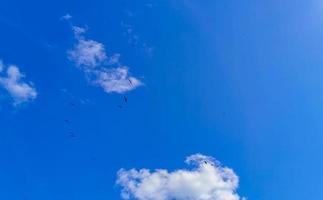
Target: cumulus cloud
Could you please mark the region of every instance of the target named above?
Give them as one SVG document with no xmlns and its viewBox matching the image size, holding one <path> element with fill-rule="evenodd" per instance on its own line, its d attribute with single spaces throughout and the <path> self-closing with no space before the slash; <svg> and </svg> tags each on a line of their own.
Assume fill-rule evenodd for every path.
<svg viewBox="0 0 323 200">
<path fill-rule="evenodd" d="M 18 67 L 13 65 L 11 65 L 7 68 L 6 73 L 6 75 L 1 75 L 0 78 L 0 85 L 10 94 L 14 101 L 14 105 L 16 105 L 36 99 L 37 95 L 36 89 L 34 88 L 32 83 L 28 83 L 24 81 L 25 75 L 21 73 Z M 5 67 L 2 61 L 0 63 L 0 72 L 4 70 Z"/>
<path fill-rule="evenodd" d="M 237 176 L 231 168 L 223 167 L 211 157 L 199 154 L 195 154 L 186 158 L 186 163 L 193 166 L 193 168 L 187 169 L 181 169 L 170 172 L 164 169 L 159 169 L 152 172 L 148 169 L 144 169 L 138 170 L 134 169 L 128 170 L 120 169 L 118 175 L 117 184 L 122 187 L 122 191 L 121 195 L 123 199 L 150 200 L 244 200 L 245 198 L 240 197 L 236 192 L 239 180 Z"/>
<path fill-rule="evenodd" d="M 76 64 L 77 66 L 96 67 L 105 61 L 107 58 L 105 51 L 105 48 L 103 44 L 93 40 L 79 39 L 77 43 L 72 50 L 68 52 L 69 59 L 73 60 Z"/>
<path fill-rule="evenodd" d="M 86 73 L 87 77 L 90 77 L 90 82 L 102 87 L 106 93 L 124 93 L 132 90 L 142 85 L 143 85 L 140 80 L 134 77 L 129 75 L 129 68 L 121 65 L 120 58 L 120 54 L 113 54 L 109 57 L 106 53 L 105 45 L 95 40 L 87 39 L 84 35 L 88 29 L 76 26 L 72 26 L 72 30 L 73 30 L 76 41 L 73 48 L 67 52 L 69 59 L 74 62 L 76 66 L 80 68 Z"/>
</svg>

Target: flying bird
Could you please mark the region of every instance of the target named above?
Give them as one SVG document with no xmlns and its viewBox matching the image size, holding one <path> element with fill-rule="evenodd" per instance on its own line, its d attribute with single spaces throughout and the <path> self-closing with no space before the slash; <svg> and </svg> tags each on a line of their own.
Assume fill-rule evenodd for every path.
<svg viewBox="0 0 323 200">
<path fill-rule="evenodd" d="M 65 119 L 64 122 L 66 123 L 70 123 L 71 121 L 69 119 Z"/>
<path fill-rule="evenodd" d="M 124 96 L 124 100 L 126 104 L 128 101 L 128 100 L 127 96 Z"/>
<path fill-rule="evenodd" d="M 132 81 L 129 79 L 128 80 L 131 85 L 133 85 Z"/>
</svg>

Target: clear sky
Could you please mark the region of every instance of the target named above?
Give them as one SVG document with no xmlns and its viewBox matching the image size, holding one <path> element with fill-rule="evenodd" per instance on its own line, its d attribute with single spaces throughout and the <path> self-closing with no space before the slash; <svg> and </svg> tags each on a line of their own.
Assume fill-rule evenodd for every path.
<svg viewBox="0 0 323 200">
<path fill-rule="evenodd" d="M 201 181 L 203 177 L 223 176 L 226 167 L 233 169 L 232 180 L 240 179 L 238 186 L 232 183 L 228 189 L 235 197 L 210 197 L 205 200 L 233 200 L 246 198 L 252 200 L 286 200 L 323 199 L 322 180 L 323 122 L 323 2 L 319 0 L 251 0 L 247 1 L 229 0 L 135 0 L 66 0 L 44 1 L 2 0 L 0 8 L 0 141 L 0 200 L 104 200 L 121 199 L 121 190 L 125 191 L 130 180 L 119 180 L 122 173 L 128 174 L 130 169 L 151 169 L 150 178 L 157 174 L 153 169 L 168 169 L 167 182 L 177 175 L 179 169 L 185 169 L 181 186 L 185 182 L 191 188 L 185 177 L 194 172 L 201 175 L 193 183 L 198 182 L 214 191 L 218 191 L 217 186 Z M 153 197 L 137 196 L 144 189 L 139 187 L 128 192 L 131 198 L 139 200 L 191 200 L 177 195 L 188 192 L 181 188 L 175 188 L 167 183 L 162 189 L 170 198 L 158 199 L 157 193 L 150 193 Z M 221 162 L 222 166 L 204 165 L 201 160 L 213 163 L 213 158 Z M 186 158 L 198 166 L 192 168 L 183 162 Z M 198 189 L 191 196 L 205 194 Z M 149 179 L 139 178 L 140 185 Z"/>
</svg>

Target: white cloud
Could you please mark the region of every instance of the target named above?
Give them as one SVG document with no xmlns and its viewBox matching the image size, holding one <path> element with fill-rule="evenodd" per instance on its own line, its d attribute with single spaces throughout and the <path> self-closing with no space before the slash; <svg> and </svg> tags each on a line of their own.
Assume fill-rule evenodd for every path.
<svg viewBox="0 0 323 200">
<path fill-rule="evenodd" d="M 60 18 L 62 19 L 60 20 L 69 20 L 73 17 L 71 15 L 67 13 L 68 14 L 66 14 Z"/>
<path fill-rule="evenodd" d="M 123 93 L 134 89 L 142 84 L 138 79 L 129 75 L 129 73 L 128 68 L 124 67 L 119 67 L 117 68 L 107 69 L 103 71 L 99 71 L 98 73 L 98 77 L 95 81 L 96 84 L 98 84 L 108 93 L 116 92 L 117 93 Z"/>
<path fill-rule="evenodd" d="M 124 93 L 132 90 L 142 85 L 143 85 L 140 80 L 134 77 L 129 75 L 129 68 L 121 66 L 120 59 L 120 54 L 114 54 L 111 56 L 107 56 L 104 44 L 101 43 L 94 40 L 86 39 L 84 36 L 84 34 L 88 29 L 76 26 L 72 26 L 72 30 L 73 30 L 76 41 L 76 43 L 73 48 L 67 52 L 69 59 L 75 62 L 76 66 L 80 67 L 90 78 L 91 82 L 102 87 L 106 93 Z M 117 64 L 117 68 L 112 68 L 110 67 Z"/>
<path fill-rule="evenodd" d="M 82 27 L 76 26 L 72 26 L 72 29 L 76 38 L 78 39 L 83 38 L 82 34 L 84 34 L 87 30 L 87 29 Z"/>
<path fill-rule="evenodd" d="M 112 54 L 114 55 L 110 56 L 108 63 L 110 65 L 120 64 L 120 56 L 122 55 L 118 54 Z"/>
<path fill-rule="evenodd" d="M 13 99 L 14 101 L 14 105 L 17 105 L 26 102 L 34 100 L 37 96 L 37 94 L 36 90 L 33 86 L 32 83 L 27 83 L 23 81 L 24 76 L 26 75 L 22 74 L 17 66 L 10 65 L 7 69 L 6 73 L 8 74 L 5 76 L 0 76 L 0 85 L 5 89 L 6 89 Z M 3 64 L 1 60 L 1 70 L 3 70 L 5 66 Z"/>
<path fill-rule="evenodd" d="M 96 67 L 104 62 L 107 58 L 105 51 L 105 48 L 103 44 L 93 40 L 79 39 L 77 43 L 72 50 L 68 52 L 69 58 L 75 62 L 77 66 L 94 67 L 92 68 Z"/>
<path fill-rule="evenodd" d="M 239 181 L 237 176 L 231 168 L 223 167 L 211 157 L 205 156 L 200 154 L 196 154 L 186 158 L 186 163 L 194 165 L 194 167 L 190 169 L 182 169 L 169 172 L 163 169 L 159 169 L 152 172 L 147 169 L 135 170 L 137 169 L 125 170 L 123 169 L 119 170 L 117 184 L 122 187 L 122 193 L 121 195 L 123 199 L 150 200 L 245 200 L 236 193 Z"/>
</svg>

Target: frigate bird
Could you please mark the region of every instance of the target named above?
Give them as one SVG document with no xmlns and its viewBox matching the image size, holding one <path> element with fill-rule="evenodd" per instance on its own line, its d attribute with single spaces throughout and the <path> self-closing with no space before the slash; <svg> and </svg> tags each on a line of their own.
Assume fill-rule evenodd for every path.
<svg viewBox="0 0 323 200">
<path fill-rule="evenodd" d="M 132 81 L 129 79 L 128 80 L 131 85 L 133 85 Z"/>
</svg>

